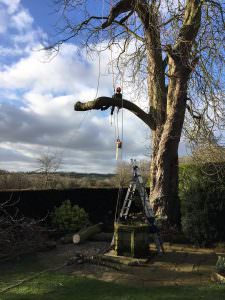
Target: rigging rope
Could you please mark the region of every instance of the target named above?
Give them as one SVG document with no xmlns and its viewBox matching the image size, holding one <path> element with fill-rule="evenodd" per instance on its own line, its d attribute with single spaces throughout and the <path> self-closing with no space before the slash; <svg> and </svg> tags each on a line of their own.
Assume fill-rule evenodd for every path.
<svg viewBox="0 0 225 300">
<path fill-rule="evenodd" d="M 114 128 L 115 132 L 116 150 L 116 158 L 118 161 L 118 165 L 119 167 L 119 162 L 122 162 L 124 158 L 123 156 L 124 152 L 123 150 L 124 146 L 124 114 L 123 107 L 124 109 L 123 100 L 123 96 L 121 100 L 122 101 L 121 106 L 121 131 L 120 131 L 119 120 L 119 108 L 115 114 L 114 112 Z M 112 76 L 112 80 L 113 90 L 115 94 L 116 92 L 116 84 L 114 68 L 113 51 L 112 47 L 113 45 L 113 32 L 112 25 L 111 25 L 109 31 L 111 44 L 109 48 L 110 50 L 111 70 Z M 119 182 L 119 186 L 117 199 L 114 222 L 118 222 L 119 216 L 118 217 L 118 212 L 120 205 L 120 201 L 122 196 L 123 190 L 123 171 L 120 175 Z M 123 63 L 122 68 L 122 72 L 120 72 L 120 80 L 122 92 L 123 95 L 124 82 L 125 66 Z M 110 10 L 112 9 L 113 5 L 113 0 L 110 0 Z M 127 49 L 127 45 L 125 45 L 125 56 Z M 111 117 L 111 126 L 113 122 L 113 119 L 111 115 Z M 120 138 L 120 133 L 121 132 L 121 141 Z M 119 147 L 119 142 L 121 143 Z M 119 152 L 120 150 L 120 154 L 119 156 Z"/>
</svg>

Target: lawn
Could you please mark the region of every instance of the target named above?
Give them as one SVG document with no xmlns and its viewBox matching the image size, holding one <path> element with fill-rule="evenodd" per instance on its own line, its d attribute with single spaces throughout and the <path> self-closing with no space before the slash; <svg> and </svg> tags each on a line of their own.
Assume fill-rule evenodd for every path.
<svg viewBox="0 0 225 300">
<path fill-rule="evenodd" d="M 82 300 L 89 299 L 96 300 L 112 300 L 116 299 L 121 300 L 130 300 L 134 299 L 141 300 L 149 299 L 153 300 L 170 299 L 195 300 L 193 299 L 220 300 L 225 299 L 225 286 L 213 284 L 209 286 L 189 287 L 185 286 L 169 287 L 165 286 L 148 288 L 129 287 L 122 285 L 84 278 L 52 272 L 49 272 L 38 277 L 16 288 L 12 289 L 6 293 L 0 295 L 0 300 Z"/>
<path fill-rule="evenodd" d="M 88 299 L 95 300 L 137 300 L 159 300 L 163 299 L 168 300 L 172 299 L 177 300 L 197 300 L 201 299 L 208 300 L 225 300 L 225 285 L 219 285 L 211 283 L 202 286 L 198 285 L 193 286 L 183 285 L 175 286 L 131 287 L 112 282 L 108 282 L 76 276 L 62 269 L 55 272 L 47 272 L 36 277 L 27 282 L 25 282 L 19 286 L 11 289 L 4 293 L 1 292 L 4 288 L 17 283 L 24 279 L 39 273 L 39 272 L 63 263 L 65 259 L 59 260 L 60 256 L 54 256 L 50 252 L 45 260 L 36 255 L 32 255 L 10 262 L 0 264 L 0 296 L 0 300 L 83 300 Z"/>
</svg>

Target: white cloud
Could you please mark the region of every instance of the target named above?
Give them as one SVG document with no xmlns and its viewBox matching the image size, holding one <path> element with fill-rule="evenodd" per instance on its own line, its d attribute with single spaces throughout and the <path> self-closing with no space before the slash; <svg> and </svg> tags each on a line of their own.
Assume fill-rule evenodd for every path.
<svg viewBox="0 0 225 300">
<path fill-rule="evenodd" d="M 20 0 L 0 0 L 0 34 L 2 34 L 6 33 L 8 29 L 12 24 L 13 23 L 17 20 L 13 21 L 14 15 L 18 9 L 20 4 Z M 22 7 L 19 13 L 22 13 L 23 11 Z M 18 18 L 17 19 L 18 21 Z"/>
<path fill-rule="evenodd" d="M 15 13 L 17 10 L 19 6 L 20 2 L 20 0 L 0 0 L 0 4 L 4 4 L 6 6 L 7 10 L 8 13 L 11 14 Z"/>
<path fill-rule="evenodd" d="M 96 60 L 92 61 L 87 61 L 83 55 L 76 46 L 70 45 L 64 45 L 64 46 L 56 57 L 50 61 L 46 61 L 45 54 L 43 51 L 31 51 L 29 56 L 21 59 L 16 63 L 10 66 L 6 65 L 0 73 L 0 88 L 17 89 L 32 89 L 32 90 L 44 93 L 61 93 L 65 92 L 70 93 L 77 93 L 77 91 L 83 92 L 85 97 L 85 88 L 93 89 L 93 97 L 95 94 L 96 89 L 98 72 L 97 67 L 98 63 Z M 101 84 L 104 91 L 104 84 L 108 87 L 110 83 L 109 77 L 102 77 Z"/>
<path fill-rule="evenodd" d="M 24 10 L 21 10 L 16 14 L 12 16 L 11 21 L 11 26 L 16 28 L 16 29 L 20 31 L 25 29 L 29 29 L 31 26 L 33 22 L 33 18 L 32 17 L 27 10 L 23 9 Z"/>
<path fill-rule="evenodd" d="M 20 0 L 0 0 L 0 33 L 2 40 L 2 44 L 0 48 L 0 55 L 1 65 L 7 59 L 11 59 L 17 57 L 25 57 L 30 51 L 33 48 L 39 43 L 44 43 L 47 37 L 43 30 L 36 26 L 35 26 L 33 18 L 30 13 L 20 2 Z"/>
<path fill-rule="evenodd" d="M 22 32 L 12 35 L 11 34 L 11 39 L 15 44 L 20 46 L 21 49 L 25 49 L 23 48 L 24 46 L 29 50 L 30 50 L 35 47 L 37 47 L 37 44 L 44 43 L 44 42 L 47 38 L 47 34 L 43 32 L 40 28 L 38 28 L 34 29 L 25 31 L 27 32 Z M 26 53 L 28 53 L 27 50 Z M 39 47 L 40 49 L 40 44 Z"/>
</svg>

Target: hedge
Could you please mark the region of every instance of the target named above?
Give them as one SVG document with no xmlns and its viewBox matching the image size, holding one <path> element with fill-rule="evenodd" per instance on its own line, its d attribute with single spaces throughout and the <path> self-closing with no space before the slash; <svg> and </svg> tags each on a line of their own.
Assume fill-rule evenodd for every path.
<svg viewBox="0 0 225 300">
<path fill-rule="evenodd" d="M 215 164 L 212 165 L 208 164 L 203 165 L 189 164 L 182 164 L 180 168 L 179 194 L 181 203 L 182 228 L 184 233 L 189 240 L 198 245 L 203 246 L 208 245 L 216 241 L 225 241 L 225 178 L 224 165 L 217 165 L 219 173 L 215 172 Z"/>
<path fill-rule="evenodd" d="M 94 223 L 103 222 L 107 228 L 113 228 L 114 218 L 118 193 L 118 189 L 104 188 L 97 189 L 95 188 L 78 188 L 76 189 L 66 189 L 58 190 L 54 189 L 44 190 L 24 190 L 4 191 L 0 191 L 0 204 L 10 199 L 15 205 L 7 208 L 12 214 L 18 211 L 21 216 L 37 219 L 45 219 L 47 223 L 50 221 L 50 216 L 55 207 L 59 207 L 65 200 L 70 200 L 73 205 L 77 205 L 85 210 L 88 214 L 91 222 Z M 138 207 L 134 205 L 132 207 L 134 211 L 139 211 Z M 122 193 L 122 199 L 125 197 L 126 189 L 124 189 Z"/>
</svg>

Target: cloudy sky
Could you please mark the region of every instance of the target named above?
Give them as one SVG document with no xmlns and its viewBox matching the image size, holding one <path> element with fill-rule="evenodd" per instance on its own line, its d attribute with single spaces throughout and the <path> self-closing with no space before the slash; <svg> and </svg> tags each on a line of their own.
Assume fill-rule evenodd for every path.
<svg viewBox="0 0 225 300">
<path fill-rule="evenodd" d="M 0 54 L 0 169 L 28 171 L 38 169 L 37 160 L 43 153 L 52 152 L 60 153 L 63 157 L 62 169 L 67 171 L 90 172 L 114 172 L 117 163 L 115 159 L 115 126 L 110 124 L 109 112 L 74 112 L 73 107 L 76 101 L 90 100 L 95 97 L 99 71 L 98 56 L 89 56 L 76 44 L 68 43 L 63 45 L 57 56 L 50 60 L 47 54 L 39 50 L 42 43 L 47 41 L 54 32 L 54 28 L 57 18 L 51 5 L 52 0 L 0 0 L 0 35 L 1 39 Z M 139 120 L 126 111 L 124 115 L 124 144 L 123 153 L 124 159 L 137 158 L 146 158 L 148 143 L 147 139 L 149 132 L 146 126 Z M 112 76 L 107 74 L 110 54 L 106 52 L 101 55 L 101 74 L 98 95 L 110 96 L 112 92 Z M 121 133 L 121 112 L 119 118 L 119 125 Z M 124 98 L 129 97 L 124 90 Z"/>
</svg>

